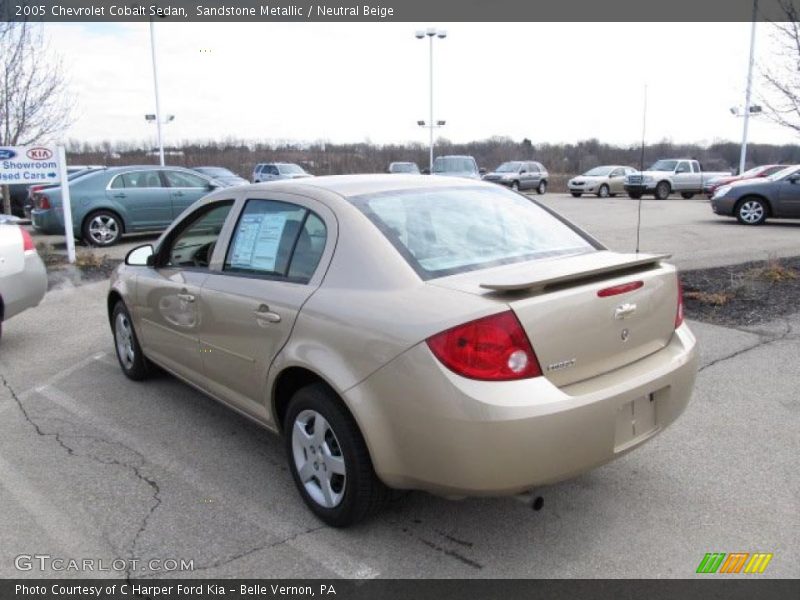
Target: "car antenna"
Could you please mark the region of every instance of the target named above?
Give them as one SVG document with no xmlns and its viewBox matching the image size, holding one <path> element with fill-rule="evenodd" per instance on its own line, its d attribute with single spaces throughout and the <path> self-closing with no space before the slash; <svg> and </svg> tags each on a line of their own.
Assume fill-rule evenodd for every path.
<svg viewBox="0 0 800 600">
<path fill-rule="evenodd" d="M 640 158 L 640 173 L 644 172 L 645 135 L 646 131 L 647 99 L 647 84 L 644 84 L 644 91 L 643 117 L 642 126 L 642 134 Z M 640 238 L 641 222 L 642 194 L 640 194 L 638 199 L 637 216 L 636 243 L 636 254 L 640 253 Z M 642 186 L 644 183 L 644 177 L 642 174 Z"/>
</svg>

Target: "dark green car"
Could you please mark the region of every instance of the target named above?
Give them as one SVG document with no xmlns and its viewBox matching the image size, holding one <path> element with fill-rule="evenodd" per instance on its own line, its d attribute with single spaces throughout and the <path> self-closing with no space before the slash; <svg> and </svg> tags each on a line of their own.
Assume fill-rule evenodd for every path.
<svg viewBox="0 0 800 600">
<path fill-rule="evenodd" d="M 118 242 L 124 233 L 159 231 L 164 229 L 191 204 L 214 189 L 225 187 L 222 183 L 191 170 L 178 167 L 159 167 L 150 165 L 106 168 L 79 178 L 70 183 L 71 203 L 74 235 L 95 246 L 109 246 Z M 61 186 L 44 189 L 34 194 L 34 206 L 31 212 L 32 225 L 45 234 L 63 234 L 64 222 Z"/>
</svg>

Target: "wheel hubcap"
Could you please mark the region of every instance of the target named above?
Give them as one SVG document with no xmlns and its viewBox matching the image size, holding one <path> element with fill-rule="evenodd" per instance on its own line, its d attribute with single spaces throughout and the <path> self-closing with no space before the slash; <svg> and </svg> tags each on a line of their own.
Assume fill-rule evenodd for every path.
<svg viewBox="0 0 800 600">
<path fill-rule="evenodd" d="M 116 347 L 119 358 L 125 368 L 128 369 L 132 368 L 135 357 L 135 353 L 133 345 L 133 334 L 131 325 L 126 315 L 121 313 L 116 316 L 115 329 Z"/>
<path fill-rule="evenodd" d="M 310 497 L 319 505 L 326 508 L 333 508 L 341 502 L 344 496 L 346 481 L 346 468 L 341 449 L 335 434 L 326 419 L 319 413 L 313 410 L 304 410 L 295 417 L 292 433 L 292 449 L 294 462 L 299 478 Z"/>
<path fill-rule="evenodd" d="M 119 230 L 117 222 L 113 217 L 106 215 L 98 215 L 91 220 L 89 227 L 89 234 L 93 242 L 103 245 L 107 244 L 115 240 L 119 234 Z"/>
<path fill-rule="evenodd" d="M 608 196 L 609 192 L 607 187 L 604 186 L 600 188 L 600 196 L 604 198 Z"/>
<path fill-rule="evenodd" d="M 754 223 L 760 221 L 764 215 L 764 208 L 759 202 L 749 201 L 743 204 L 740 210 L 740 215 L 743 220 L 748 223 Z"/>
</svg>

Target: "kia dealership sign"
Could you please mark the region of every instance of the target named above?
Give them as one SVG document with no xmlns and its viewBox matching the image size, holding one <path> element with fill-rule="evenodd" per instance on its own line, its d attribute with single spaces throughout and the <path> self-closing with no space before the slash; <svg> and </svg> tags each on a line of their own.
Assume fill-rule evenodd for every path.
<svg viewBox="0 0 800 600">
<path fill-rule="evenodd" d="M 59 155 L 55 147 L 41 146 L 31 146 L 27 147 L 0 147 L 0 185 L 47 183 L 58 183 L 60 179 L 59 160 Z"/>
</svg>

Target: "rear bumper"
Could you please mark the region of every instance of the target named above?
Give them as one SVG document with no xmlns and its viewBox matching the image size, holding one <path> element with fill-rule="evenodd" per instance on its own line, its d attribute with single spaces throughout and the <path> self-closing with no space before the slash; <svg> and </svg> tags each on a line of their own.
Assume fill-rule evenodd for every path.
<svg viewBox="0 0 800 600">
<path fill-rule="evenodd" d="M 345 399 L 364 433 L 377 474 L 391 487 L 421 489 L 445 495 L 493 495 L 518 493 L 533 487 L 565 479 L 615 459 L 653 437 L 677 419 L 690 399 L 697 369 L 696 339 L 685 324 L 677 331 L 665 349 L 622 368 L 560 389 L 543 377 L 503 383 L 473 381 L 457 376 L 438 364 L 424 343 L 406 352 L 345 394 Z M 632 401 L 651 397 L 652 423 L 637 433 L 629 421 Z"/>
<path fill-rule="evenodd" d="M 30 213 L 31 223 L 34 228 L 38 231 L 45 234 L 51 235 L 64 233 L 64 225 L 63 212 L 60 208 L 42 209 L 33 208 Z"/>
<path fill-rule="evenodd" d="M 39 304 L 47 289 L 47 276 L 45 267 L 40 257 L 35 252 L 25 256 L 25 265 L 23 270 L 0 279 L 0 292 L 2 296 L 4 308 L 3 315 L 3 321 L 8 319 L 28 308 L 34 307 Z"/>
</svg>

